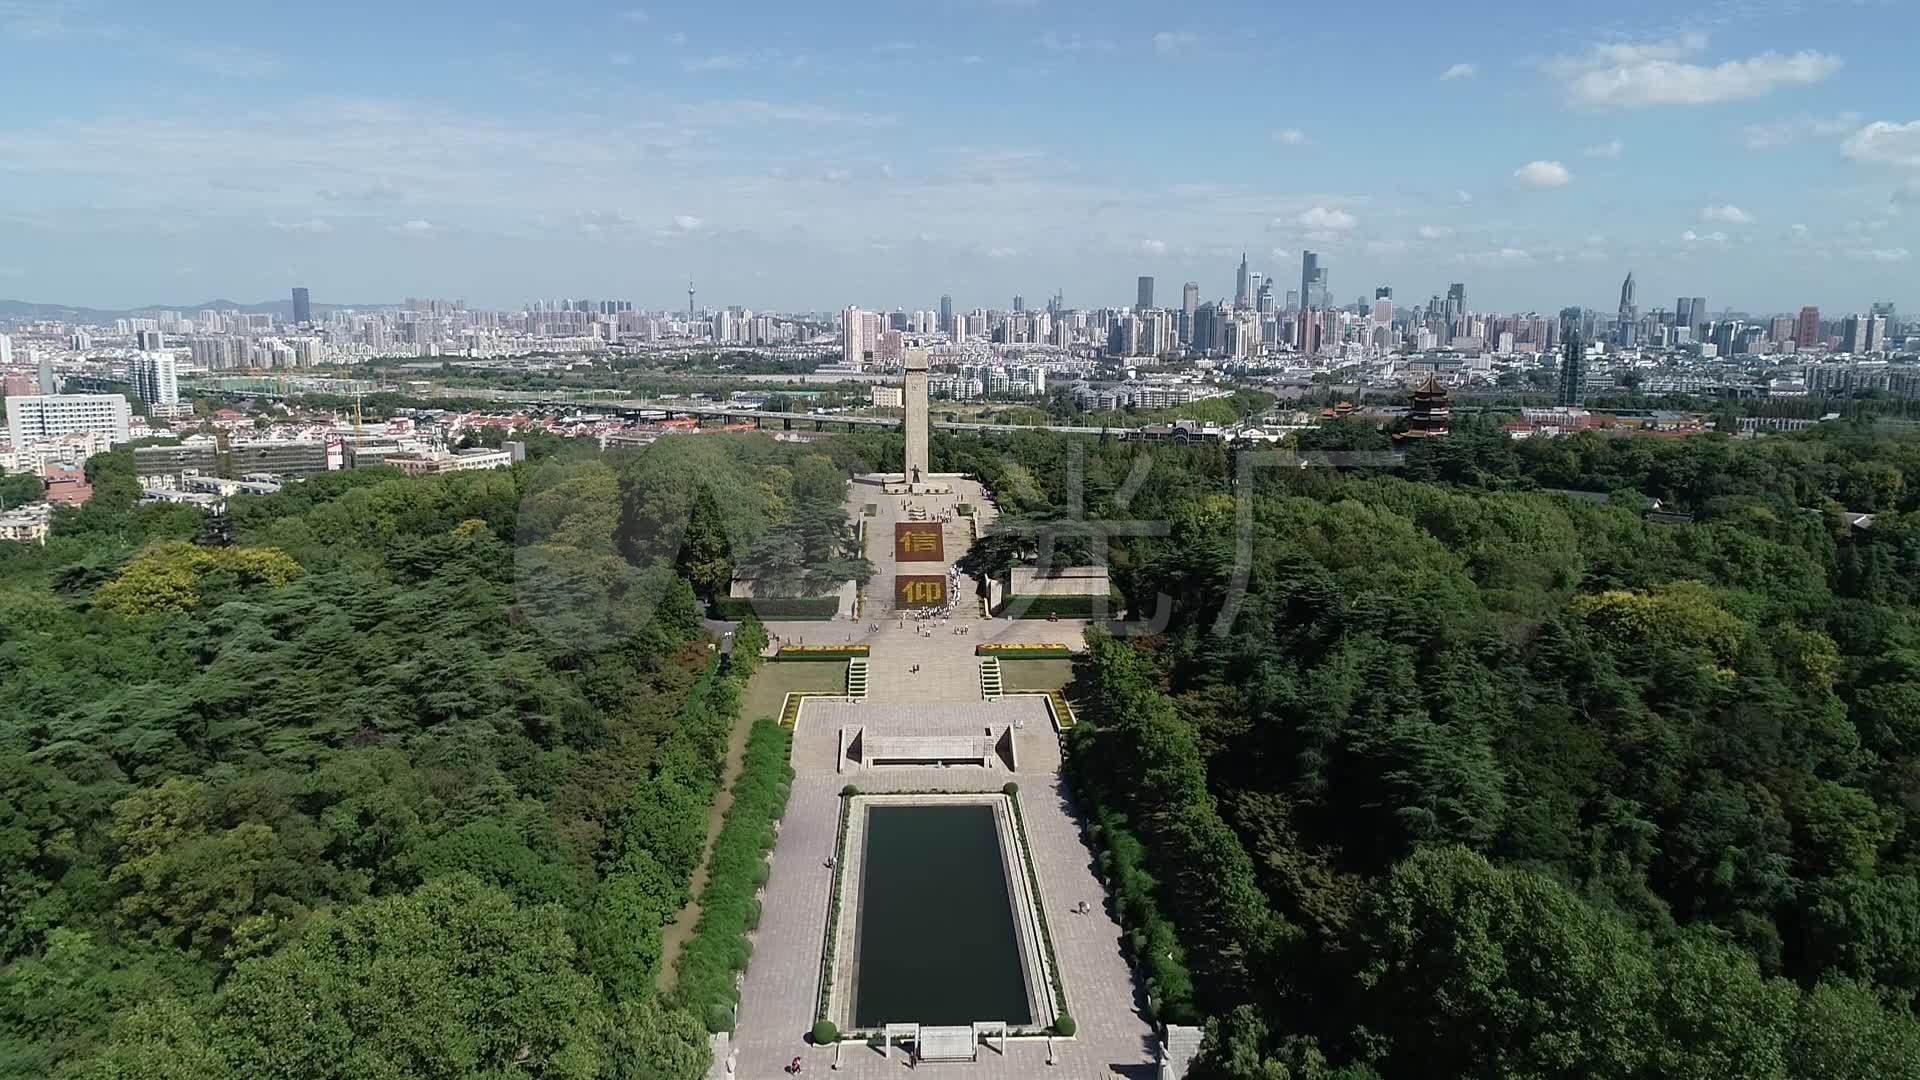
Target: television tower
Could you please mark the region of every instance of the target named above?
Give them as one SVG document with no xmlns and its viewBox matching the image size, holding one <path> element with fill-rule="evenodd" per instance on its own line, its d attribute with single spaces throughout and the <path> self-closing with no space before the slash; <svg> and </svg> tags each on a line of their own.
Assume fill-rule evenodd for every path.
<svg viewBox="0 0 1920 1080">
<path fill-rule="evenodd" d="M 690 277 L 687 291 L 688 299 L 687 318 L 689 323 L 693 322 L 695 317 L 695 306 L 694 301 L 695 295 L 695 291 L 692 278 Z"/>
</svg>

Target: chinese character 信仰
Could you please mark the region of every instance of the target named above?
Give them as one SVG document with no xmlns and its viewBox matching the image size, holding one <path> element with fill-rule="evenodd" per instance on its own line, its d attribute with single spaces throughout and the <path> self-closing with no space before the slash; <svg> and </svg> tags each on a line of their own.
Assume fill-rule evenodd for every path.
<svg viewBox="0 0 1920 1080">
<path fill-rule="evenodd" d="M 911 603 L 936 603 L 944 599 L 944 583 L 936 581 L 907 582 L 904 592 L 906 600 Z"/>
<path fill-rule="evenodd" d="M 911 532 L 900 535 L 899 545 L 904 552 L 935 552 L 938 548 L 938 537 L 932 533 L 920 532 Z"/>
</svg>

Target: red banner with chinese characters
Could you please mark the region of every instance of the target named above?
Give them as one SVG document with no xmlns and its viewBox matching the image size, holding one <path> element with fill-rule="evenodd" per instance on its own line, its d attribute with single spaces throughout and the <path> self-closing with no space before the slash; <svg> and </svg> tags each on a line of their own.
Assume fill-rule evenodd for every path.
<svg viewBox="0 0 1920 1080">
<path fill-rule="evenodd" d="M 894 555 L 898 562 L 944 562 L 943 525 L 937 522 L 897 522 L 895 526 Z"/>
</svg>

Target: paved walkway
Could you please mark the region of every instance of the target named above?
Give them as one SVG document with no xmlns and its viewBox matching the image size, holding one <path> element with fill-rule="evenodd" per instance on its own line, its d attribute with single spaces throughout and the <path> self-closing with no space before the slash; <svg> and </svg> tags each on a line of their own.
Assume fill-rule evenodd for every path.
<svg viewBox="0 0 1920 1080">
<path fill-rule="evenodd" d="M 752 963 L 744 981 L 735 1042 L 739 1077 L 769 1077 L 797 1055 L 816 1073 L 830 1069 L 834 1052 L 805 1042 L 816 1013 L 821 959 L 832 874 L 825 865 L 836 839 L 842 785 L 853 782 L 864 791 L 998 791 L 1010 777 L 1006 769 L 894 767 L 840 774 L 833 771 L 839 725 L 857 721 L 877 730 L 910 733 L 964 731 L 1021 717 L 1016 780 L 1044 905 L 1077 1036 L 1053 1042 L 1054 1065 L 1049 1068 L 1046 1040 L 1015 1040 L 1006 1056 L 984 1048 L 977 1063 L 922 1064 L 917 1071 L 958 1078 L 1153 1076 L 1154 1042 L 1121 941 L 1121 931 L 1108 914 L 1090 850 L 1059 774 L 1059 748 L 1037 699 L 978 702 L 972 705 L 811 702 L 802 715 L 792 758 L 798 775 L 777 841 Z M 891 1061 L 858 1043 L 841 1046 L 841 1075 L 856 1077 L 906 1076 L 903 1059 L 897 1053 Z M 1089 916 L 1071 913 L 1083 899 L 1095 908 Z"/>
</svg>

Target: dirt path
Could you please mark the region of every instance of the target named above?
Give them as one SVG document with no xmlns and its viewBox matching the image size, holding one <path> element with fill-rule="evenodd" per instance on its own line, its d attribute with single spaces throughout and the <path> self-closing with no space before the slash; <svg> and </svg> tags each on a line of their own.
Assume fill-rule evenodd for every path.
<svg viewBox="0 0 1920 1080">
<path fill-rule="evenodd" d="M 699 900 L 707 883 L 711 856 L 724 816 L 733 803 L 732 787 L 741 771 L 745 748 L 752 725 L 745 708 L 738 709 L 730 730 L 720 787 L 709 814 L 702 858 L 692 877 L 690 891 L 692 898 L 663 930 L 661 960 L 656 973 L 656 986 L 663 991 L 670 990 L 673 985 L 678 954 L 692 935 L 700 912 Z"/>
</svg>

